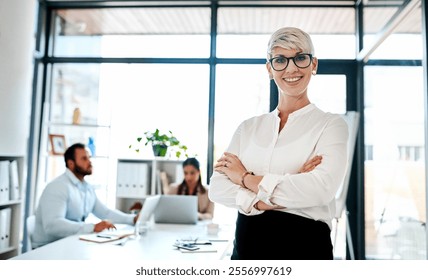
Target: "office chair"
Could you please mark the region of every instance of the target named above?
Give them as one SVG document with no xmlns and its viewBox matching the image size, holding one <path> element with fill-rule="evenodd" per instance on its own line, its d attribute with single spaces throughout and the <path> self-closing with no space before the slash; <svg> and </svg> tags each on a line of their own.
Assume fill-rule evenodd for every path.
<svg viewBox="0 0 428 280">
<path fill-rule="evenodd" d="M 26 220 L 27 234 L 27 241 L 26 239 L 27 245 L 27 251 L 29 251 L 33 249 L 32 242 L 32 236 L 34 232 L 36 219 L 35 215 L 30 215 L 32 216 L 28 216 Z"/>
</svg>

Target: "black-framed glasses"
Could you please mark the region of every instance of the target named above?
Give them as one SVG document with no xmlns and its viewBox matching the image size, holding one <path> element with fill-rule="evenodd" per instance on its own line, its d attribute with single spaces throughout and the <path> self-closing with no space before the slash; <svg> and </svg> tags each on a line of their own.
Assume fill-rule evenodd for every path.
<svg viewBox="0 0 428 280">
<path fill-rule="evenodd" d="M 299 68 L 306 68 L 311 64 L 312 58 L 312 54 L 302 53 L 300 53 L 293 57 L 289 57 L 279 56 L 269 59 L 269 61 L 272 67 L 275 71 L 281 71 L 285 69 L 288 65 L 290 60 L 293 60 L 294 64 Z"/>
</svg>

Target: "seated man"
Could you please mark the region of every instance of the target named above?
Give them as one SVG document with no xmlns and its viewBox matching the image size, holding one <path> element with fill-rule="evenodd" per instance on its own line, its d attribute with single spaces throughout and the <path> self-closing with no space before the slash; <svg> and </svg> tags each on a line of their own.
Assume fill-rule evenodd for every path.
<svg viewBox="0 0 428 280">
<path fill-rule="evenodd" d="M 84 180 L 84 176 L 92 174 L 92 165 L 89 153 L 83 144 L 78 143 L 69 147 L 64 154 L 66 169 L 65 173 L 61 175 L 48 184 L 41 195 L 36 213 L 36 219 L 35 230 L 32 238 L 33 248 L 39 247 L 54 241 L 71 235 L 98 232 L 108 229 L 116 228 L 112 222 L 130 224 L 135 224 L 137 216 L 130 214 L 126 214 L 118 210 L 112 210 L 99 201 L 92 186 Z M 85 223 L 85 219 L 91 213 L 103 220 L 96 224 Z"/>
</svg>

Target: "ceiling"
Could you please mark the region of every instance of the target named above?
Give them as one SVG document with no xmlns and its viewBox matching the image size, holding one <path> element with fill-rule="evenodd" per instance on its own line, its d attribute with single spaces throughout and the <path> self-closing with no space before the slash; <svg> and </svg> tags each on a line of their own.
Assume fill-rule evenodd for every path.
<svg viewBox="0 0 428 280">
<path fill-rule="evenodd" d="M 126 6 L 127 1 L 121 1 L 122 6 L 114 5 L 106 5 L 102 8 L 97 6 L 78 8 L 76 7 L 55 9 L 59 20 L 59 34 L 68 36 L 79 35 L 113 35 L 152 34 L 210 34 L 211 28 L 211 10 L 209 6 L 209 1 L 138 1 L 141 5 Z M 301 1 L 219 1 L 219 7 L 217 13 L 217 34 L 269 34 L 281 26 L 294 26 L 299 27 L 311 34 L 355 34 L 355 1 Z M 365 34 L 372 34 L 380 32 L 393 21 L 398 26 L 393 29 L 397 33 L 421 33 L 421 14 L 420 1 L 397 1 L 363 0 L 364 30 Z M 404 3 L 415 4 L 412 10 L 400 18 L 404 10 L 400 6 Z M 181 5 L 173 8 L 172 3 Z"/>
</svg>

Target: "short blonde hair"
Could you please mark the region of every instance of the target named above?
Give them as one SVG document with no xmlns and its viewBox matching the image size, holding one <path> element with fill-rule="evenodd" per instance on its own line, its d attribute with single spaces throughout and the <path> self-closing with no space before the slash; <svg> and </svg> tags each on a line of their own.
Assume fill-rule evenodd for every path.
<svg viewBox="0 0 428 280">
<path fill-rule="evenodd" d="M 279 29 L 272 34 L 268 44 L 267 54 L 269 60 L 272 56 L 272 52 L 275 47 L 279 47 L 290 50 L 296 50 L 314 55 L 314 48 L 310 35 L 298 28 L 292 27 L 284 27 Z"/>
</svg>

